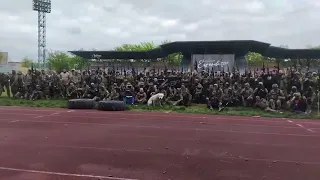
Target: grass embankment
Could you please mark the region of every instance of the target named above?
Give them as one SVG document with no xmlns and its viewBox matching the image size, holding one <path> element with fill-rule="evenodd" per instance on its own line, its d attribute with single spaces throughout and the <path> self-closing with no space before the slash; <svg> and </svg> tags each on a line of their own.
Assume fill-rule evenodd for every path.
<svg viewBox="0 0 320 180">
<path fill-rule="evenodd" d="M 154 111 L 175 112 L 182 113 L 203 114 L 207 114 L 228 115 L 251 116 L 275 117 L 288 118 L 301 118 L 316 119 L 320 119 L 320 115 L 319 117 L 316 112 L 310 115 L 303 115 L 295 114 L 291 112 L 283 112 L 282 114 L 278 113 L 271 113 L 263 111 L 258 109 L 242 107 L 229 107 L 225 108 L 222 112 L 218 112 L 218 110 L 212 110 L 208 109 L 205 105 L 193 105 L 188 107 L 178 106 L 169 106 L 155 107 L 143 105 L 137 105 L 133 106 L 129 106 L 129 110 L 134 111 Z M 6 97 L 6 93 L 2 93 L 2 95 L 0 98 L 0 106 L 14 106 L 37 107 L 44 107 L 63 108 L 67 108 L 67 99 L 49 100 L 38 100 L 34 101 L 22 99 L 17 99 Z"/>
</svg>

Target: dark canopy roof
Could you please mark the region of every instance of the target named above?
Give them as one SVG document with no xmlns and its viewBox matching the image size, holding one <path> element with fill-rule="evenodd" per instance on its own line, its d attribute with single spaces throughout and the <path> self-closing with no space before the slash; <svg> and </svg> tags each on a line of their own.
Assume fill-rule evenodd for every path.
<svg viewBox="0 0 320 180">
<path fill-rule="evenodd" d="M 163 57 L 166 55 L 162 55 L 161 49 L 152 49 L 154 50 L 144 51 L 68 51 L 71 53 L 86 59 L 94 59 L 94 55 L 101 55 L 101 59 L 154 59 Z"/>
<path fill-rule="evenodd" d="M 200 54 L 243 54 L 243 55 L 247 53 L 248 51 L 252 51 L 261 53 L 265 51 L 265 50 L 271 45 L 266 43 L 256 41 L 248 40 L 236 40 L 232 41 L 181 41 L 169 43 L 161 46 L 161 49 L 170 54 L 172 53 L 179 52 L 185 53 Z"/>
<path fill-rule="evenodd" d="M 101 55 L 101 59 L 152 59 L 161 58 L 173 53 L 177 53 L 179 52 L 189 54 L 227 54 L 246 55 L 249 51 L 256 52 L 268 57 L 281 58 L 299 58 L 304 59 L 320 58 L 320 50 L 312 49 L 287 49 L 278 47 L 270 46 L 270 44 L 262 42 L 250 40 L 236 40 L 234 41 L 179 41 L 166 44 L 160 46 L 160 48 L 154 49 L 147 51 L 68 51 L 71 53 L 86 59 L 95 59 L 92 57 L 96 54 Z"/>
<path fill-rule="evenodd" d="M 289 49 L 276 47 L 270 46 L 268 49 L 263 55 L 269 57 L 285 59 L 285 58 L 296 59 L 319 59 L 320 57 L 320 49 Z"/>
</svg>

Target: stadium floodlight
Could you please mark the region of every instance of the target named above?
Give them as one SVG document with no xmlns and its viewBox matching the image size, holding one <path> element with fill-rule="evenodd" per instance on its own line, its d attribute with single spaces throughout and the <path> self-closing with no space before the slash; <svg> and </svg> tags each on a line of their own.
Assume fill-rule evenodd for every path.
<svg viewBox="0 0 320 180">
<path fill-rule="evenodd" d="M 51 13 L 51 0 L 33 0 L 33 10 L 35 11 L 47 13 Z"/>
<path fill-rule="evenodd" d="M 38 12 L 38 63 L 41 64 L 45 65 L 46 64 L 45 60 L 46 62 L 46 13 L 51 13 L 51 0 L 33 0 L 33 10 Z"/>
</svg>

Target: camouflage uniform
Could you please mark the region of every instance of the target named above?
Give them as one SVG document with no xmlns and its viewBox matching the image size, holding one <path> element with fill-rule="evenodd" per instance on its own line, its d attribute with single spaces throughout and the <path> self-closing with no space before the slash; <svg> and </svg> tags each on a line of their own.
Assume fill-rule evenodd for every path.
<svg viewBox="0 0 320 180">
<path fill-rule="evenodd" d="M 8 97 L 11 97 L 10 88 L 10 77 L 9 75 L 4 73 L 0 73 L 0 97 L 2 93 L 5 90 L 7 94 Z"/>
<path fill-rule="evenodd" d="M 223 93 L 221 89 L 219 88 L 218 84 L 216 84 L 212 85 L 214 86 L 210 85 L 212 87 L 209 87 L 209 93 L 207 98 L 208 104 L 208 108 L 212 109 L 214 108 L 221 107 L 222 103 L 222 97 Z"/>
<path fill-rule="evenodd" d="M 199 83 L 196 85 L 195 92 L 195 96 L 194 97 L 195 103 L 200 103 L 202 101 L 203 89 L 203 85 L 202 87 L 201 83 Z"/>
<path fill-rule="evenodd" d="M 249 83 L 246 83 L 245 82 L 244 87 L 241 92 L 243 105 L 246 106 L 251 106 L 253 102 L 253 89 L 251 88 Z"/>
<path fill-rule="evenodd" d="M 186 106 L 190 105 L 192 98 L 192 96 L 187 88 L 183 85 L 181 87 L 179 97 L 180 95 L 180 99 L 174 103 L 174 105 L 178 105 L 182 104 L 182 105 Z"/>
<path fill-rule="evenodd" d="M 256 107 L 261 109 L 262 110 L 269 112 L 279 112 L 279 111 L 272 109 L 269 107 L 269 103 L 265 98 L 261 98 L 258 96 L 255 97 L 256 100 L 255 105 Z"/>
<path fill-rule="evenodd" d="M 143 89 L 144 88 L 140 88 L 138 93 L 136 95 L 136 102 L 139 104 L 143 104 L 147 102 L 147 96 Z"/>
<path fill-rule="evenodd" d="M 288 93 L 287 97 L 286 101 L 287 99 L 286 104 L 287 108 L 290 109 L 291 107 L 292 102 L 292 98 L 296 97 L 295 96 L 295 93 L 297 93 L 297 87 L 296 86 L 292 86 L 291 91 Z"/>
<path fill-rule="evenodd" d="M 242 99 L 241 96 L 241 89 L 236 81 L 233 86 L 233 100 L 235 105 L 240 105 L 241 99 Z"/>
<path fill-rule="evenodd" d="M 276 109 L 280 109 L 282 106 L 282 101 L 284 100 L 284 96 L 283 91 L 279 89 L 277 84 L 273 84 L 272 86 L 272 90 L 269 92 L 268 96 L 269 100 L 270 108 L 276 110 Z"/>
<path fill-rule="evenodd" d="M 120 95 L 117 91 L 116 88 L 112 88 L 109 98 L 106 100 L 120 100 Z"/>
</svg>

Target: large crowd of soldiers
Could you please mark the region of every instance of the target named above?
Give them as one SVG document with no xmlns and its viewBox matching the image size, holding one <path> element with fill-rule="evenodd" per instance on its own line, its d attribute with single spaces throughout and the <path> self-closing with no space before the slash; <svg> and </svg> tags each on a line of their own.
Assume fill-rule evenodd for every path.
<svg viewBox="0 0 320 180">
<path fill-rule="evenodd" d="M 53 71 L 41 71 L 28 69 L 30 70 L 25 74 L 13 71 L 11 74 L 0 74 L 0 92 L 6 91 L 8 97 L 20 98 L 32 100 L 42 99 L 75 98 L 90 98 L 98 100 L 123 100 L 127 103 L 132 104 L 145 104 L 152 95 L 159 93 L 163 93 L 166 97 L 162 100 L 167 104 L 188 106 L 192 103 L 199 103 L 207 104 L 208 108 L 221 110 L 225 107 L 232 106 L 242 106 L 259 108 L 271 112 L 280 112 L 284 109 L 297 112 L 306 113 L 310 113 L 312 108 L 317 105 L 319 96 L 318 92 L 319 76 L 318 72 L 306 72 L 302 73 L 297 70 L 290 69 L 285 73 L 280 70 L 269 71 L 267 72 L 261 70 L 252 72 L 239 73 L 238 71 L 228 72 L 181 72 L 169 70 L 157 72 L 153 71 L 140 73 L 111 71 L 105 72 L 100 69 L 96 70 L 86 70 L 82 71 L 76 70 L 67 71 L 65 68 L 60 74 Z"/>
</svg>

